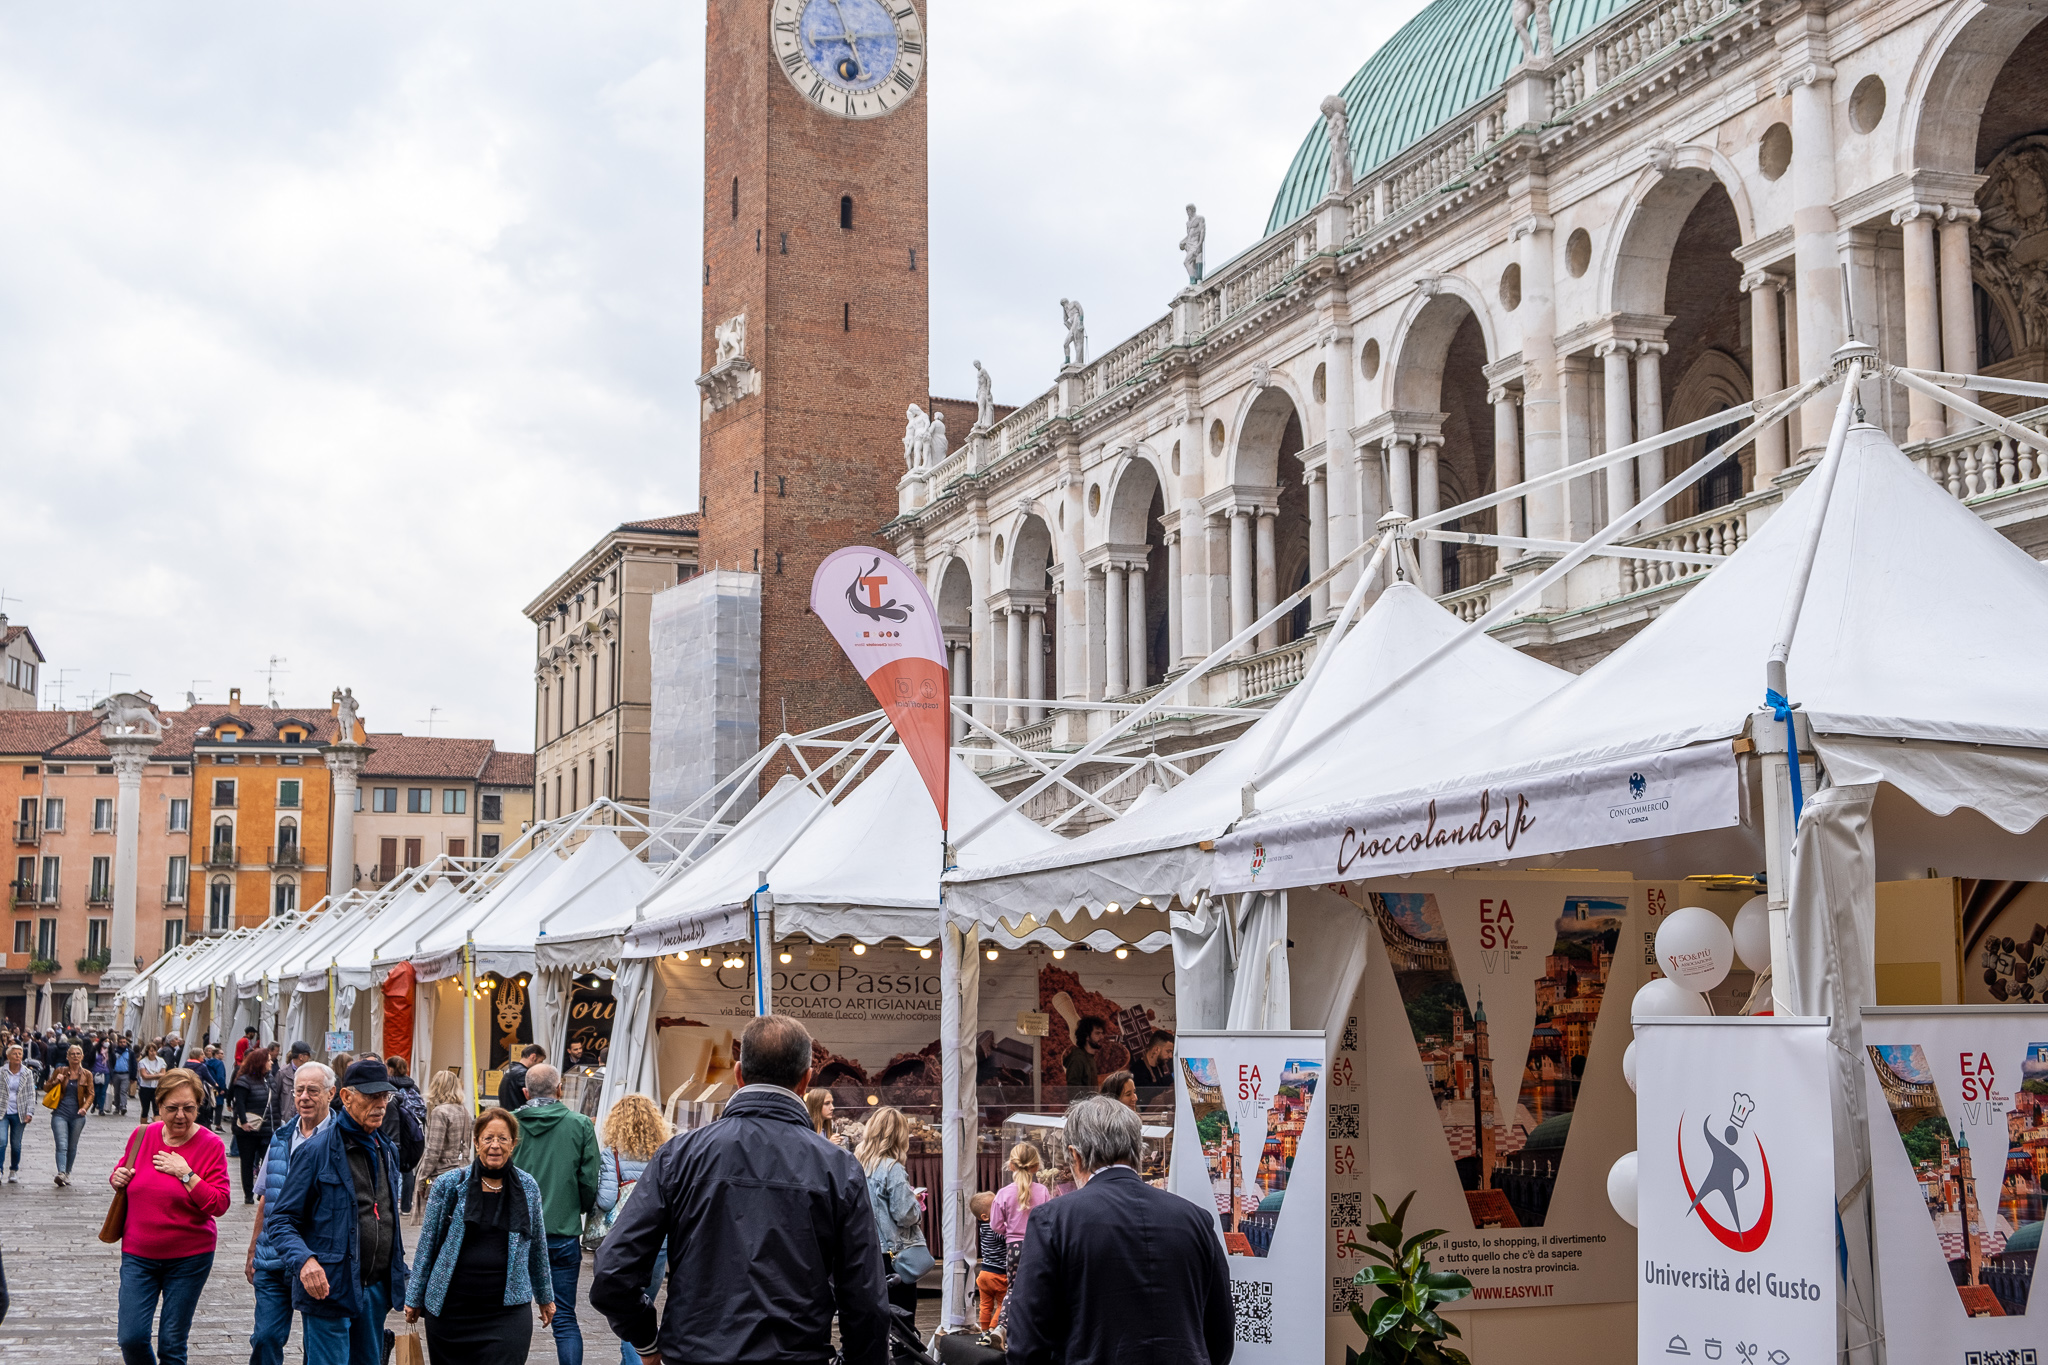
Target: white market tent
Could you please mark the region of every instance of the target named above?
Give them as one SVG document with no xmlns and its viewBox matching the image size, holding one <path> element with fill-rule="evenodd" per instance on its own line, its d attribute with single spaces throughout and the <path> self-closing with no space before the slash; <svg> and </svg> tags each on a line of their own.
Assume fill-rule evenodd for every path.
<svg viewBox="0 0 2048 1365">
<path fill-rule="evenodd" d="M 1836 1064 L 1836 1179 L 1849 1251 L 1851 1341 L 1879 1336 L 1872 1282 L 1860 1009 L 1875 1004 L 1876 884 L 1939 866 L 1983 877 L 2048 880 L 2048 718 L 2036 694 L 2048 660 L 2048 572 L 1915 467 L 1878 429 L 1858 423 L 1766 526 L 1685 598 L 1589 672 L 1496 728 L 1410 762 L 1399 782 L 1359 801 L 1324 788 L 1245 820 L 1218 845 L 1218 890 L 1248 890 L 1254 849 L 1266 854 L 1257 884 L 1290 886 L 1494 862 L 1504 850 L 1447 843 L 1399 850 L 1386 840 L 1379 864 L 1361 870 L 1344 830 L 1415 831 L 1431 806 L 1452 827 L 1486 796 L 1496 808 L 1526 799 L 1544 813 L 1507 865 L 1573 864 L 1662 876 L 1767 866 L 1774 919 L 1773 988 L 1778 1013 L 1830 1018 Z M 1771 658 L 1794 707 L 1798 766 L 1788 763 L 1784 713 L 1760 705 Z M 1631 802 L 1631 776 L 1670 810 L 1635 828 L 1610 816 Z M 1804 800 L 1794 831 L 1793 772 Z"/>
</svg>

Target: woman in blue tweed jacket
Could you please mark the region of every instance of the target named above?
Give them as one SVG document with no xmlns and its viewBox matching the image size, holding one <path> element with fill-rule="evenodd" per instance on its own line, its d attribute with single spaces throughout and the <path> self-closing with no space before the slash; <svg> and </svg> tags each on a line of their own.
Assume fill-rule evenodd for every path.
<svg viewBox="0 0 2048 1365">
<path fill-rule="evenodd" d="M 469 1167 L 441 1175 L 431 1186 L 407 1294 L 406 1321 L 417 1322 L 424 1313 L 428 1351 L 433 1360 L 461 1360 L 466 1365 L 524 1365 L 531 1347 L 533 1318 L 526 1305 L 535 1304 L 543 1326 L 554 1316 L 553 1288 L 540 1191 L 535 1178 L 511 1164 L 520 1126 L 514 1113 L 491 1108 L 474 1121 L 475 1158 Z"/>
</svg>

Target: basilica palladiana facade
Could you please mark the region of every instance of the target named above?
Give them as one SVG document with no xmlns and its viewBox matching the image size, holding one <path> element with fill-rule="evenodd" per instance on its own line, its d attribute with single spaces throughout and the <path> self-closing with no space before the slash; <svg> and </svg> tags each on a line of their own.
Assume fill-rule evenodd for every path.
<svg viewBox="0 0 2048 1365">
<path fill-rule="evenodd" d="M 1435 0 L 1304 121 L 1313 125 L 1279 188 L 1262 242 L 1205 271 L 1193 232 L 1190 284 L 1151 325 L 1100 350 L 1075 343 L 1046 390 L 905 475 L 889 536 L 927 579 L 953 651 L 957 689 L 984 698 L 976 717 L 1022 750 L 1069 750 L 1181 673 L 1373 534 L 1389 512 L 1418 517 L 1775 394 L 1822 373 L 1849 339 L 1913 368 L 2048 380 L 2048 23 L 2037 8 L 1978 0 L 1640 0 Z M 1674 502 L 1628 525 L 1618 544 L 1668 557 L 1596 556 L 1492 628 L 1499 639 L 1572 670 L 1589 666 L 1666 608 L 1769 517 L 1821 453 L 1834 403 L 1830 396 L 1731 456 L 1716 454 L 1734 420 L 1656 454 L 1465 517 L 1451 529 L 1549 546 L 1422 542 L 1379 572 L 1406 574 L 1467 621 L 1695 461 L 1713 465 Z M 1934 480 L 2036 556 L 2048 545 L 2048 475 L 2038 454 L 1902 388 L 1871 386 L 1871 415 Z M 1206 710 L 1265 707 L 1301 679 L 1359 569 L 1357 561 L 1189 690 L 1188 712 L 1148 726 L 1119 747 L 1163 752 L 1227 737 L 1244 723 Z M 1981 393 L 1985 404 L 2035 426 L 2034 401 Z M 981 733 L 998 784 L 1021 769 Z"/>
</svg>

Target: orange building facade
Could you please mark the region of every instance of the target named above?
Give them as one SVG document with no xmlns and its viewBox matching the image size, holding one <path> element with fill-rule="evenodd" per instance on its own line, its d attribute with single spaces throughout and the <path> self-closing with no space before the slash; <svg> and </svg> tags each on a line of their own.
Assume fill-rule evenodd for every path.
<svg viewBox="0 0 2048 1365">
<path fill-rule="evenodd" d="M 189 836 L 188 936 L 258 925 L 272 915 L 305 909 L 327 895 L 333 786 L 320 746 L 337 739 L 337 723 L 328 710 L 243 706 L 236 688 L 225 706 L 197 706 L 186 713 L 196 724 L 191 747 L 194 815 Z"/>
</svg>

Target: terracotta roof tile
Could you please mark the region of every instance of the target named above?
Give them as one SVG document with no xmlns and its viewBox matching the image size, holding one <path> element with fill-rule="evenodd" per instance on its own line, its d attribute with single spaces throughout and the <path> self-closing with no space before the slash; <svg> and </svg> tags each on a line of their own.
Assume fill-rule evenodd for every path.
<svg viewBox="0 0 2048 1365">
<path fill-rule="evenodd" d="M 685 513 L 622 523 L 619 529 L 675 533 L 697 534 L 702 520 L 698 513 Z"/>
<path fill-rule="evenodd" d="M 0 754 L 17 755 L 41 755 L 66 741 L 75 730 L 93 726 L 95 722 L 90 712 L 59 711 L 0 710 Z M 67 732 L 67 719 L 71 722 L 72 730 Z"/>
<path fill-rule="evenodd" d="M 363 768 L 363 777 L 389 777 L 475 780 L 483 770 L 494 748 L 491 740 L 412 736 L 371 733 L 366 740 L 375 750 Z"/>
<path fill-rule="evenodd" d="M 488 785 L 515 787 L 531 787 L 534 783 L 536 767 L 534 754 L 494 751 L 486 762 L 481 780 Z"/>
</svg>

